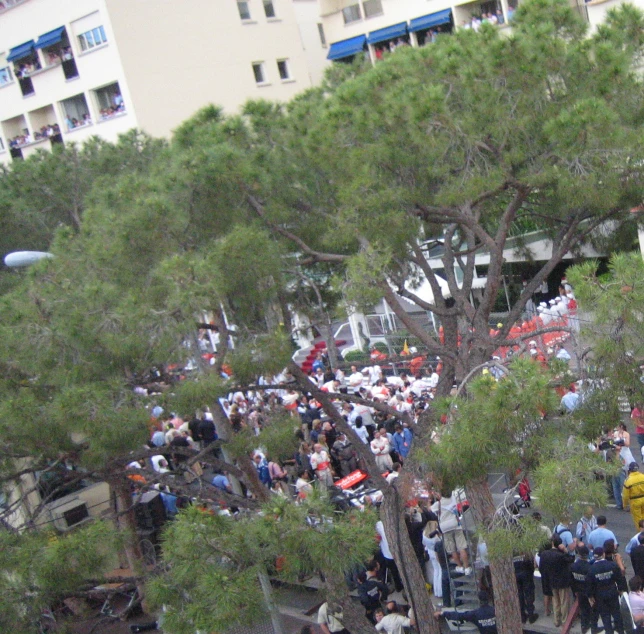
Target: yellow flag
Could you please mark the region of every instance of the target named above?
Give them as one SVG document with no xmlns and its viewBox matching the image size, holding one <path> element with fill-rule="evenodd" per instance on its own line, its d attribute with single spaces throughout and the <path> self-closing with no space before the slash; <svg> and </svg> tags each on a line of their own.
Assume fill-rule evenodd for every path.
<svg viewBox="0 0 644 634">
<path fill-rule="evenodd" d="M 401 355 L 405 355 L 406 356 L 410 354 L 410 352 L 407 340 L 405 338 L 403 349 L 401 353 Z"/>
</svg>

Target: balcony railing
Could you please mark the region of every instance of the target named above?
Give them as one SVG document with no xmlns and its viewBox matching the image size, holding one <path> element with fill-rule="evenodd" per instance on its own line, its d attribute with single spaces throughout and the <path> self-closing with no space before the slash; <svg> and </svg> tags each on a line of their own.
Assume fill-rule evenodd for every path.
<svg viewBox="0 0 644 634">
<path fill-rule="evenodd" d="M 27 77 L 19 77 L 19 83 L 22 94 L 25 97 L 35 93 L 35 91 L 31 77 L 27 76 Z"/>
</svg>

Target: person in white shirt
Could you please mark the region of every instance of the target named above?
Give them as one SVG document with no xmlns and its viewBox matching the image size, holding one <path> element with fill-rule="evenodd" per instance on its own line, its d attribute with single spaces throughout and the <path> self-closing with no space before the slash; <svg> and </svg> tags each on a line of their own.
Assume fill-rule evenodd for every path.
<svg viewBox="0 0 644 634">
<path fill-rule="evenodd" d="M 386 387 L 384 379 L 380 379 L 372 389 L 372 398 L 376 400 L 387 400 L 390 396 L 390 390 Z"/>
<path fill-rule="evenodd" d="M 386 480 L 388 484 L 392 484 L 392 483 L 395 479 L 399 477 L 399 472 L 401 468 L 401 464 L 397 462 L 393 464 L 392 469 L 390 473 L 387 475 Z"/>
<path fill-rule="evenodd" d="M 328 382 L 324 384 L 323 385 L 321 389 L 329 393 L 338 393 L 339 391 L 340 386 L 340 382 L 336 379 L 333 380 Z"/>
<path fill-rule="evenodd" d="M 362 419 L 359 415 L 355 420 L 353 428 L 356 434 L 361 441 L 365 444 L 369 444 L 369 434 L 366 428 L 364 427 Z"/>
<path fill-rule="evenodd" d="M 375 427 L 375 423 L 372 416 L 372 410 L 365 405 L 361 404 L 356 404 L 353 409 L 349 419 L 353 424 L 358 416 L 362 417 L 363 424 L 367 427 Z"/>
<path fill-rule="evenodd" d="M 386 606 L 386 613 L 380 608 L 376 609 L 374 613 L 377 622 L 374 628 L 380 632 L 385 632 L 388 634 L 404 634 L 404 628 L 413 627 L 415 624 L 413 620 L 399 613 L 397 604 L 393 601 L 389 601 Z"/>
<path fill-rule="evenodd" d="M 571 360 L 571 356 L 569 353 L 562 344 L 558 344 L 558 350 L 556 354 L 556 358 L 563 361 L 568 362 Z"/>
<path fill-rule="evenodd" d="M 376 385 L 379 380 L 383 378 L 382 368 L 378 365 L 375 365 L 368 368 L 369 374 L 370 385 Z"/>
<path fill-rule="evenodd" d="M 389 471 L 393 465 L 392 457 L 390 456 L 391 446 L 386 434 L 384 431 L 376 430 L 374 433 L 374 439 L 370 442 L 371 451 L 375 456 L 375 460 L 379 469 Z"/>
<path fill-rule="evenodd" d="M 364 377 L 362 373 L 358 371 L 355 365 L 351 367 L 351 373 L 348 379 L 348 386 L 353 393 L 357 392 L 362 385 L 364 381 Z"/>
<path fill-rule="evenodd" d="M 430 372 L 429 385 L 431 389 L 433 389 L 437 387 L 440 378 L 434 368 L 430 368 Z"/>
</svg>

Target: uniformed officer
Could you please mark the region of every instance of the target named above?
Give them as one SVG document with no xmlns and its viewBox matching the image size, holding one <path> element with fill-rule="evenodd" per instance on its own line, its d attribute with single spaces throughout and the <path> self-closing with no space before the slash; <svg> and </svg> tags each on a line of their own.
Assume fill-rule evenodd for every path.
<svg viewBox="0 0 644 634">
<path fill-rule="evenodd" d="M 366 616 L 375 626 L 376 621 L 374 611 L 381 606 L 381 601 L 385 601 L 388 597 L 388 588 L 384 582 L 380 581 L 377 577 L 379 570 L 379 565 L 377 561 L 373 560 L 366 565 L 366 574 L 361 572 L 358 578 L 360 582 L 358 586 L 360 601 L 365 608 Z"/>
<path fill-rule="evenodd" d="M 598 612 L 602 619 L 605 634 L 613 634 L 615 628 L 619 634 L 624 634 L 624 627 L 621 615 L 619 601 L 619 593 L 626 590 L 625 579 L 616 563 L 612 561 L 605 560 L 603 548 L 598 547 L 594 549 L 595 562 L 591 566 L 586 577 L 587 592 L 591 603 L 596 605 Z"/>
<path fill-rule="evenodd" d="M 630 505 L 631 514 L 636 527 L 639 528 L 639 522 L 644 519 L 644 474 L 640 473 L 637 462 L 631 462 L 628 468 L 629 475 L 624 483 L 622 494 L 622 502 L 624 510 Z"/>
<path fill-rule="evenodd" d="M 513 558 L 514 569 L 519 595 L 520 607 L 522 619 L 522 623 L 528 622 L 532 625 L 539 617 L 535 612 L 535 608 L 534 604 L 535 598 L 534 569 L 534 559 L 532 555 L 518 555 Z"/>
<path fill-rule="evenodd" d="M 477 609 L 463 612 L 451 611 L 438 611 L 434 613 L 435 618 L 439 618 L 441 615 L 450 620 L 471 622 L 476 626 L 481 634 L 497 634 L 496 620 L 494 607 L 489 604 L 489 599 L 486 592 L 481 591 L 478 595 L 481 606 Z"/>
<path fill-rule="evenodd" d="M 591 605 L 589 600 L 587 588 L 586 578 L 591 566 L 589 559 L 589 550 L 587 546 L 582 546 L 577 549 L 577 558 L 571 567 L 572 580 L 571 584 L 571 588 L 578 600 L 582 632 L 584 634 L 590 629 L 592 634 L 597 634 L 598 630 L 598 616 L 597 605 Z"/>
</svg>

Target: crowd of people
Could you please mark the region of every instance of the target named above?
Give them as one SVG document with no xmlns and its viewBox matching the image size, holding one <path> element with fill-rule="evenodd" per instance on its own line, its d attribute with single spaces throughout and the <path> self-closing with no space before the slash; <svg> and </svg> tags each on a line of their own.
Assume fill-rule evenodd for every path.
<svg viewBox="0 0 644 634">
<path fill-rule="evenodd" d="M 331 370 L 323 350 L 318 353 L 308 375 L 313 387 L 329 396 L 337 411 L 329 417 L 312 391 L 300 389 L 287 370 L 273 377 L 261 377 L 255 390 L 233 392 L 219 402 L 233 432 L 249 431 L 257 445 L 250 456 L 260 482 L 274 495 L 292 499 L 296 503 L 304 501 L 317 486 L 337 495 L 344 480 L 366 469 L 356 448 L 365 444 L 388 482 L 396 480 L 414 445 L 416 421 L 431 407 L 441 375 L 441 360 L 411 355 L 407 371 L 397 376 L 384 373 L 376 353 L 369 367 Z M 538 618 L 534 603 L 536 569 L 540 572 L 546 614 L 552 613 L 556 626 L 562 625 L 568 617 L 573 596 L 579 599 L 583 633 L 599 634 L 598 618 L 608 634 L 625 631 L 619 612 L 618 592 L 626 590 L 625 570 L 614 533 L 607 528 L 607 519 L 589 508 L 574 526 L 564 517 L 553 530 L 543 524 L 538 513 L 531 514 L 549 542 L 537 552 L 515 554 L 514 565 L 523 622 L 534 623 Z M 412 545 L 434 597 L 437 617 L 471 621 L 485 634 L 496 632 L 492 585 L 486 546 L 463 527 L 463 492 L 428 490 L 419 485 L 406 505 L 405 520 Z M 377 522 L 375 529 L 374 557 L 347 577 L 348 586 L 357 593 L 367 617 L 378 631 L 397 632 L 414 625 L 414 615 L 405 604 L 392 600 L 392 593 L 403 590 L 403 582 L 387 540 L 382 521 Z M 639 531 L 626 548 L 636 574 L 629 582 L 634 619 L 644 624 L 644 479 L 632 454 L 626 425 L 620 424 L 590 446 L 609 460 L 620 460 L 624 471 L 611 484 L 618 509 L 629 506 Z M 150 469 L 162 474 L 182 473 L 186 481 L 206 476 L 198 462 L 187 467 L 187 454 L 175 455 L 167 448 L 180 447 L 194 453 L 219 440 L 212 412 L 206 407 L 185 419 L 158 406 L 153 409 L 149 446 L 159 450 L 149 461 Z M 271 456 L 262 445 L 262 432 L 275 414 L 291 416 L 299 448 L 292 454 Z M 228 514 L 236 512 L 230 496 L 246 497 L 252 495 L 223 468 L 208 476 L 213 488 L 213 508 Z M 518 352 L 540 363 L 552 359 L 568 363 L 572 359 L 562 343 L 546 349 L 543 340 L 537 336 Z M 480 594 L 478 608 L 456 612 L 445 609 L 462 605 L 462 599 L 453 578 L 474 579 Z M 322 632 L 345 632 L 341 607 L 324 603 L 317 616 Z M 575 295 L 564 280 L 560 300 L 552 303 L 553 308 L 562 304 L 561 317 L 571 314 Z M 574 410 L 582 398 L 574 384 L 561 397 L 562 414 Z M 383 494 L 375 489 L 364 493 L 357 506 L 379 506 Z M 637 406 L 632 415 L 640 445 L 644 444 L 644 416 Z M 506 372 L 497 354 L 486 371 L 501 382 Z M 519 531 L 526 520 L 515 507 L 512 521 Z M 176 496 L 167 502 L 168 514 L 177 513 Z M 130 470 L 134 477 L 143 463 L 131 463 Z M 529 486 L 526 481 L 527 493 L 521 497 L 529 505 Z M 369 405 L 369 401 L 389 406 L 381 409 Z M 341 416 L 347 425 L 338 427 L 337 416 Z M 165 488 L 162 492 L 169 499 L 173 492 Z M 390 416 L 392 410 L 405 416 Z"/>
</svg>

